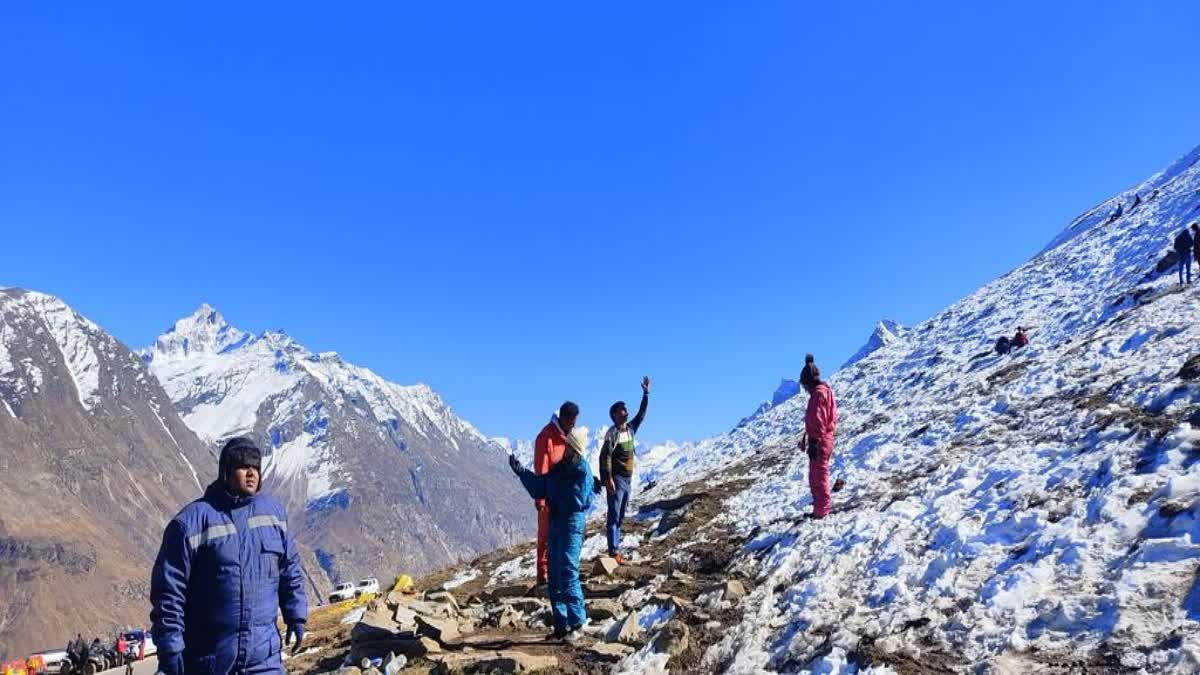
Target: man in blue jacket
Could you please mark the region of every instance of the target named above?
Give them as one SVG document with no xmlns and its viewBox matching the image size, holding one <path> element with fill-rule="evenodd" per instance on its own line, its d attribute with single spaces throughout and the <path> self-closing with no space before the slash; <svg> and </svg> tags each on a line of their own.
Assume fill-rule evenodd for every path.
<svg viewBox="0 0 1200 675">
<path fill-rule="evenodd" d="M 583 594 L 579 578 L 579 561 L 587 514 L 598 486 L 593 479 L 589 464 L 583 455 L 586 444 L 586 431 L 573 427 L 574 419 L 560 421 L 556 416 L 551 422 L 562 425 L 565 421 L 567 446 L 562 459 L 545 474 L 539 475 L 522 466 L 515 457 L 509 456 L 510 466 L 532 499 L 545 499 L 549 512 L 549 524 L 547 540 L 548 556 L 548 588 L 554 623 L 554 637 L 574 642 L 586 620 Z"/>
<path fill-rule="evenodd" d="M 248 438 L 240 437 L 229 440 L 221 450 L 218 479 L 208 486 L 203 497 L 189 504 L 168 524 L 151 578 L 152 636 L 158 649 L 159 671 L 167 675 L 252 675 L 283 672 L 280 654 L 282 646 L 275 620 L 281 608 L 294 654 L 303 640 L 307 611 L 301 564 L 295 542 L 287 530 L 287 516 L 282 504 L 269 495 L 260 494 L 261 452 Z"/>
</svg>

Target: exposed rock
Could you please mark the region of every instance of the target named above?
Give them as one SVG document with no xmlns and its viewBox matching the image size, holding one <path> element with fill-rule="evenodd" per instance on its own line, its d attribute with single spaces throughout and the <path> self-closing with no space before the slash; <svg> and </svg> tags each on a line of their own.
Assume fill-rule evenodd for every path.
<svg viewBox="0 0 1200 675">
<path fill-rule="evenodd" d="M 359 668 L 352 666 L 346 666 L 334 671 L 333 675 L 361 675 L 361 671 Z"/>
<path fill-rule="evenodd" d="M 452 673 L 523 673 L 527 672 L 554 671 L 559 667 L 558 659 L 553 656 L 536 655 L 514 650 L 463 652 L 446 654 L 439 658 L 434 672 L 448 675 Z"/>
<path fill-rule="evenodd" d="M 460 607 L 456 599 L 450 592 L 443 591 L 437 592 L 426 594 L 426 601 L 433 603 L 438 603 L 445 604 L 452 608 L 455 613 L 460 612 Z"/>
<path fill-rule="evenodd" d="M 1196 355 L 1189 358 L 1180 369 L 1178 375 L 1181 379 L 1190 380 L 1200 379 L 1200 355 Z"/>
<path fill-rule="evenodd" d="M 415 599 L 411 599 L 401 606 L 410 610 L 417 615 L 432 618 L 453 618 L 457 616 L 458 612 L 456 608 L 447 603 L 437 602 L 429 602 Z M 396 613 L 400 613 L 400 608 L 398 608 Z"/>
<path fill-rule="evenodd" d="M 435 618 L 418 615 L 417 620 L 418 633 L 423 636 L 427 636 L 443 644 L 458 638 L 460 633 L 458 624 L 452 620 Z"/>
<path fill-rule="evenodd" d="M 671 571 L 669 578 L 670 579 L 686 585 L 693 585 L 695 582 L 695 578 L 691 575 L 677 569 Z"/>
<path fill-rule="evenodd" d="M 381 671 L 376 668 L 372 667 L 363 671 L 363 675 L 383 675 Z"/>
<path fill-rule="evenodd" d="M 589 646 L 586 651 L 600 661 L 609 662 L 616 662 L 626 657 L 635 651 L 633 647 L 618 643 L 601 642 Z"/>
<path fill-rule="evenodd" d="M 443 651 L 441 645 L 436 641 L 430 638 L 422 636 L 418 640 L 424 654 L 438 654 Z"/>
<path fill-rule="evenodd" d="M 393 617 L 396 624 L 403 626 L 415 626 L 416 618 L 416 613 L 410 608 L 404 605 L 400 605 L 396 607 Z"/>
<path fill-rule="evenodd" d="M 673 658 L 687 650 L 689 645 L 690 632 L 686 624 L 679 620 L 675 619 L 669 621 L 656 635 L 651 644 L 654 651 L 661 654 L 666 654 Z"/>
<path fill-rule="evenodd" d="M 721 600 L 735 603 L 746 595 L 746 591 L 744 586 L 739 580 L 732 579 L 720 584 L 709 588 L 709 592 L 716 592 Z"/>
<path fill-rule="evenodd" d="M 504 605 L 511 607 L 515 610 L 527 614 L 533 614 L 548 608 L 549 606 L 548 602 L 537 598 L 506 598 L 499 601 Z"/>
<path fill-rule="evenodd" d="M 351 641 L 355 643 L 382 640 L 394 637 L 397 633 L 398 625 L 386 616 L 378 613 L 366 613 L 362 618 L 351 630 Z"/>
<path fill-rule="evenodd" d="M 610 599 L 597 599 L 585 601 L 585 607 L 588 618 L 595 621 L 603 621 L 616 618 L 624 612 L 624 607 L 620 602 Z"/>
<path fill-rule="evenodd" d="M 513 607 L 506 605 L 501 605 L 494 613 L 492 617 L 492 622 L 497 628 L 504 629 L 514 629 L 518 627 L 518 623 L 521 616 Z"/>
<path fill-rule="evenodd" d="M 614 558 L 607 556 L 600 556 L 595 561 L 592 571 L 592 576 L 599 577 L 611 576 L 615 574 L 620 565 L 617 562 Z"/>
<path fill-rule="evenodd" d="M 638 620 L 637 612 L 633 612 L 628 614 L 609 630 L 608 640 L 633 645 L 638 645 L 641 641 L 642 632 Z"/>
<path fill-rule="evenodd" d="M 527 597 L 532 595 L 534 589 L 533 585 L 528 585 L 516 584 L 514 585 L 500 586 L 485 590 L 482 595 L 486 599 L 497 600 L 502 598 L 523 597 Z"/>
<path fill-rule="evenodd" d="M 615 598 L 619 597 L 632 588 L 629 584 L 619 584 L 603 583 L 590 579 L 584 585 L 585 597 L 590 598 Z"/>
</svg>

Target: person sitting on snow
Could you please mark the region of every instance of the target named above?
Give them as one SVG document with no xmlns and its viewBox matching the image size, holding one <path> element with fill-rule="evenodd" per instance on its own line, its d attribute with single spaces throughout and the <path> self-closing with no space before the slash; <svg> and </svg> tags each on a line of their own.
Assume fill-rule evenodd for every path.
<svg viewBox="0 0 1200 675">
<path fill-rule="evenodd" d="M 587 441 L 585 429 L 575 427 L 579 406 L 566 401 L 551 421 L 565 435 L 566 447 L 561 459 L 546 474 L 537 474 L 522 466 L 516 458 L 510 455 L 508 463 L 530 496 L 537 500 L 545 500 L 549 517 L 547 544 L 548 552 L 548 592 L 551 603 L 554 629 L 553 638 L 575 642 L 586 619 L 583 594 L 579 579 L 579 562 L 586 521 L 586 513 L 599 486 L 593 478 L 589 464 L 584 455 Z"/>
<path fill-rule="evenodd" d="M 1015 335 L 1010 342 L 1012 349 L 1019 349 L 1028 345 L 1029 341 L 1024 328 L 1019 326 Z"/>
</svg>

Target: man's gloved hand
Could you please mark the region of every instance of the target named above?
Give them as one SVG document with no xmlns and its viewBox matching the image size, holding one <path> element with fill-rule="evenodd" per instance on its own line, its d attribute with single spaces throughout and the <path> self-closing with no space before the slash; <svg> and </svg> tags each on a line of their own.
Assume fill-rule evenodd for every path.
<svg viewBox="0 0 1200 675">
<path fill-rule="evenodd" d="M 602 483 L 598 477 L 593 477 L 593 489 L 595 494 L 599 494 L 602 489 Z"/>
<path fill-rule="evenodd" d="M 184 671 L 183 655 L 181 653 L 162 653 L 158 654 L 158 673 L 165 675 L 183 675 Z"/>
<path fill-rule="evenodd" d="M 514 473 L 518 473 L 521 465 L 518 459 L 513 455 L 509 455 L 508 461 L 510 468 Z"/>
<path fill-rule="evenodd" d="M 285 646 L 294 640 L 294 644 L 291 651 L 291 655 L 296 655 L 299 651 L 305 635 L 305 623 L 295 623 L 288 626 L 285 640 Z"/>
</svg>

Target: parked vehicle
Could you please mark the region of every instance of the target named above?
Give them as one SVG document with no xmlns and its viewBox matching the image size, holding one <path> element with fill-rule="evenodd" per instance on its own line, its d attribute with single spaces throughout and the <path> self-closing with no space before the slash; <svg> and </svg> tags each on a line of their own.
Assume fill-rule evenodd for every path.
<svg viewBox="0 0 1200 675">
<path fill-rule="evenodd" d="M 41 657 L 45 670 L 48 675 L 59 675 L 69 669 L 69 660 L 65 650 L 48 650 L 36 654 Z"/>
<path fill-rule="evenodd" d="M 353 599 L 356 593 L 355 585 L 351 583 L 343 583 L 336 586 L 329 596 L 329 603 L 336 603 Z"/>
<path fill-rule="evenodd" d="M 354 597 L 369 594 L 376 595 L 380 593 L 379 579 L 371 578 L 369 579 L 360 580 L 354 591 Z"/>
<path fill-rule="evenodd" d="M 144 655 L 149 656 L 157 653 L 157 649 L 149 632 L 139 629 L 131 629 L 124 632 L 123 636 L 130 650 L 135 654 L 141 653 L 141 643 L 145 640 L 145 648 Z"/>
</svg>

